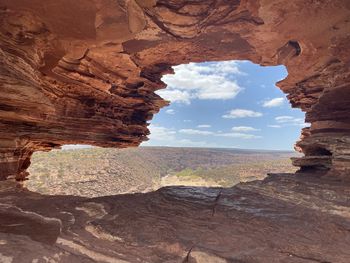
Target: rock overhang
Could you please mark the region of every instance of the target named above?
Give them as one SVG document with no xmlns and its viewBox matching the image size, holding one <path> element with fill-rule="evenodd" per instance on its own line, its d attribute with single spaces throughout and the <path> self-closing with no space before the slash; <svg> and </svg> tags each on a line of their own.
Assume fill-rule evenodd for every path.
<svg viewBox="0 0 350 263">
<path fill-rule="evenodd" d="M 16 176 L 19 181 L 27 177 L 26 169 L 30 164 L 30 156 L 35 151 L 56 148 L 64 144 L 78 143 L 109 147 L 123 147 L 138 146 L 148 135 L 147 123 L 159 109 L 168 103 L 155 94 L 156 90 L 166 88 L 160 77 L 173 71 L 170 66 L 193 62 L 233 60 L 248 60 L 261 65 L 285 65 L 289 73 L 287 78 L 276 84 L 286 94 L 292 106 L 300 108 L 306 112 L 306 121 L 311 123 L 311 127 L 303 129 L 301 138 L 296 147 L 307 155 L 293 162 L 298 166 L 347 174 L 349 170 L 350 111 L 349 38 L 349 2 L 344 0 L 334 1 L 226 1 L 222 0 L 188 1 L 83 0 L 73 1 L 46 1 L 0 0 L 0 81 L 0 177 Z"/>
</svg>

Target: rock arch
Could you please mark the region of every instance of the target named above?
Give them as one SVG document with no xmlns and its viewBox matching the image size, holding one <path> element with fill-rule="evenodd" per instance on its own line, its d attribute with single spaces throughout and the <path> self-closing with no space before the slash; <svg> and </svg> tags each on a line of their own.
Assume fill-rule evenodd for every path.
<svg viewBox="0 0 350 263">
<path fill-rule="evenodd" d="M 350 3 L 345 0 L 322 1 L 306 0 L 289 1 L 239 0 L 181 0 L 177 1 L 153 0 L 80 0 L 46 1 L 0 0 L 0 179 L 15 176 L 19 181 L 26 178 L 31 154 L 38 150 L 50 150 L 64 144 L 78 143 L 109 147 L 121 147 L 138 146 L 148 136 L 147 121 L 167 103 L 153 92 L 158 89 L 165 88 L 160 76 L 173 72 L 170 66 L 191 62 L 240 59 L 250 60 L 261 65 L 286 65 L 289 74 L 287 78 L 277 84 L 287 96 L 292 106 L 300 108 L 306 112 L 306 121 L 311 123 L 311 127 L 303 129 L 300 141 L 296 143 L 296 148 L 305 153 L 304 157 L 294 160 L 294 164 L 303 168 L 327 170 L 337 174 L 347 174 L 350 169 L 350 120 L 349 27 Z"/>
</svg>

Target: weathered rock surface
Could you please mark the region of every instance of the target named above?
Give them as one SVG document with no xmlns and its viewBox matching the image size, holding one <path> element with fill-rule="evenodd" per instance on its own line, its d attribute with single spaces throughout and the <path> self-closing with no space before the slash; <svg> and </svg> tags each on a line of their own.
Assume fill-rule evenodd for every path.
<svg viewBox="0 0 350 263">
<path fill-rule="evenodd" d="M 326 262 L 349 263 L 350 256 L 350 181 L 334 180 L 334 177 L 322 178 L 309 175 L 270 175 L 266 180 L 239 184 L 232 188 L 167 187 L 151 193 L 88 198 L 68 196 L 45 196 L 14 187 L 10 181 L 1 182 L 0 189 L 0 262 L 152 262 L 211 262 L 288 263 Z"/>
<path fill-rule="evenodd" d="M 218 60 L 246 59 L 262 65 L 286 65 L 289 75 L 277 85 L 286 93 L 293 107 L 298 107 L 306 112 L 306 121 L 311 123 L 311 128 L 304 129 L 302 138 L 297 146 L 307 157 L 296 161 L 296 165 L 306 168 L 332 169 L 332 174 L 348 174 L 350 167 L 350 132 L 349 52 L 350 30 L 350 4 L 348 0 L 298 0 L 294 1 L 234 0 L 167 1 L 163 0 L 77 0 L 47 1 L 0 0 L 0 179 L 15 175 L 19 181 L 26 177 L 31 155 L 35 150 L 49 150 L 64 144 L 76 143 L 115 147 L 136 146 L 148 136 L 147 121 L 166 104 L 154 91 L 166 87 L 160 79 L 163 74 L 172 73 L 171 66 L 183 63 Z"/>
</svg>

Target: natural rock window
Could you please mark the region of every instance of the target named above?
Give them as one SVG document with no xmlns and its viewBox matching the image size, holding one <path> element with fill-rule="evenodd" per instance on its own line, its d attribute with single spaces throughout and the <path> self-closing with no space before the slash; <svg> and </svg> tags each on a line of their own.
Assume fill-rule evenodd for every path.
<svg viewBox="0 0 350 263">
<path fill-rule="evenodd" d="M 330 171 L 341 174 L 348 172 L 349 114 L 350 97 L 348 90 L 348 40 L 347 36 L 348 8 L 344 1 L 328 2 L 311 1 L 307 9 L 304 2 L 287 4 L 283 1 L 260 4 L 237 1 L 201 1 L 194 4 L 186 1 L 110 1 L 87 2 L 82 9 L 78 2 L 42 5 L 38 2 L 14 0 L 1 3 L 1 88 L 0 93 L 1 113 L 0 177 L 4 179 L 12 176 L 21 181 L 28 177 L 27 170 L 33 151 L 47 151 L 65 144 L 84 144 L 107 147 L 120 147 L 137 146 L 146 140 L 148 134 L 147 123 L 167 103 L 154 92 L 165 87 L 160 78 L 171 71 L 171 66 L 195 62 L 211 61 L 248 60 L 264 66 L 286 65 L 288 77 L 277 85 L 286 95 L 292 106 L 303 110 L 306 114 L 306 122 L 311 124 L 311 128 L 304 128 L 296 149 L 305 152 L 316 144 L 330 151 Z M 315 161 L 315 156 L 306 156 L 294 164 L 305 168 Z"/>
<path fill-rule="evenodd" d="M 247 61 L 226 61 L 222 62 L 191 63 L 173 67 L 174 74 L 164 75 L 162 79 L 169 87 L 156 93 L 171 102 L 169 106 L 162 109 L 150 122 L 150 140 L 142 144 L 143 148 L 122 150 L 93 148 L 85 145 L 64 145 L 62 151 L 34 154 L 29 171 L 31 175 L 26 185 L 31 190 L 44 194 L 94 196 L 153 191 L 161 187 L 178 185 L 216 187 L 231 187 L 238 183 L 264 178 L 268 172 L 295 172 L 297 168 L 292 166 L 290 157 L 296 157 L 292 145 L 298 137 L 301 128 L 305 126 L 304 115 L 300 110 L 291 108 L 284 94 L 274 84 L 285 78 L 287 74 L 284 66 L 262 67 Z M 167 146 L 162 149 L 157 146 Z M 270 150 L 280 150 L 275 152 Z"/>
</svg>

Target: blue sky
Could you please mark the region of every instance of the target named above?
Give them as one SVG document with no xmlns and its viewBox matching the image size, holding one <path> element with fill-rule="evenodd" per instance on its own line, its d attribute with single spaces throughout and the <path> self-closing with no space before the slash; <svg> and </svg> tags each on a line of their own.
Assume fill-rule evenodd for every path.
<svg viewBox="0 0 350 263">
<path fill-rule="evenodd" d="M 150 140 L 141 145 L 147 146 L 212 147 L 258 149 L 281 150 L 292 150 L 295 142 L 299 137 L 301 128 L 305 126 L 303 113 L 298 109 L 292 109 L 284 94 L 275 86 L 276 82 L 286 77 L 287 73 L 284 66 L 262 67 L 247 61 L 228 61 L 224 62 L 191 63 L 174 67 L 175 74 L 163 76 L 163 81 L 168 84 L 168 88 L 156 92 L 163 98 L 171 101 L 170 106 L 164 108 L 153 118 L 149 127 L 151 132 Z"/>
</svg>

